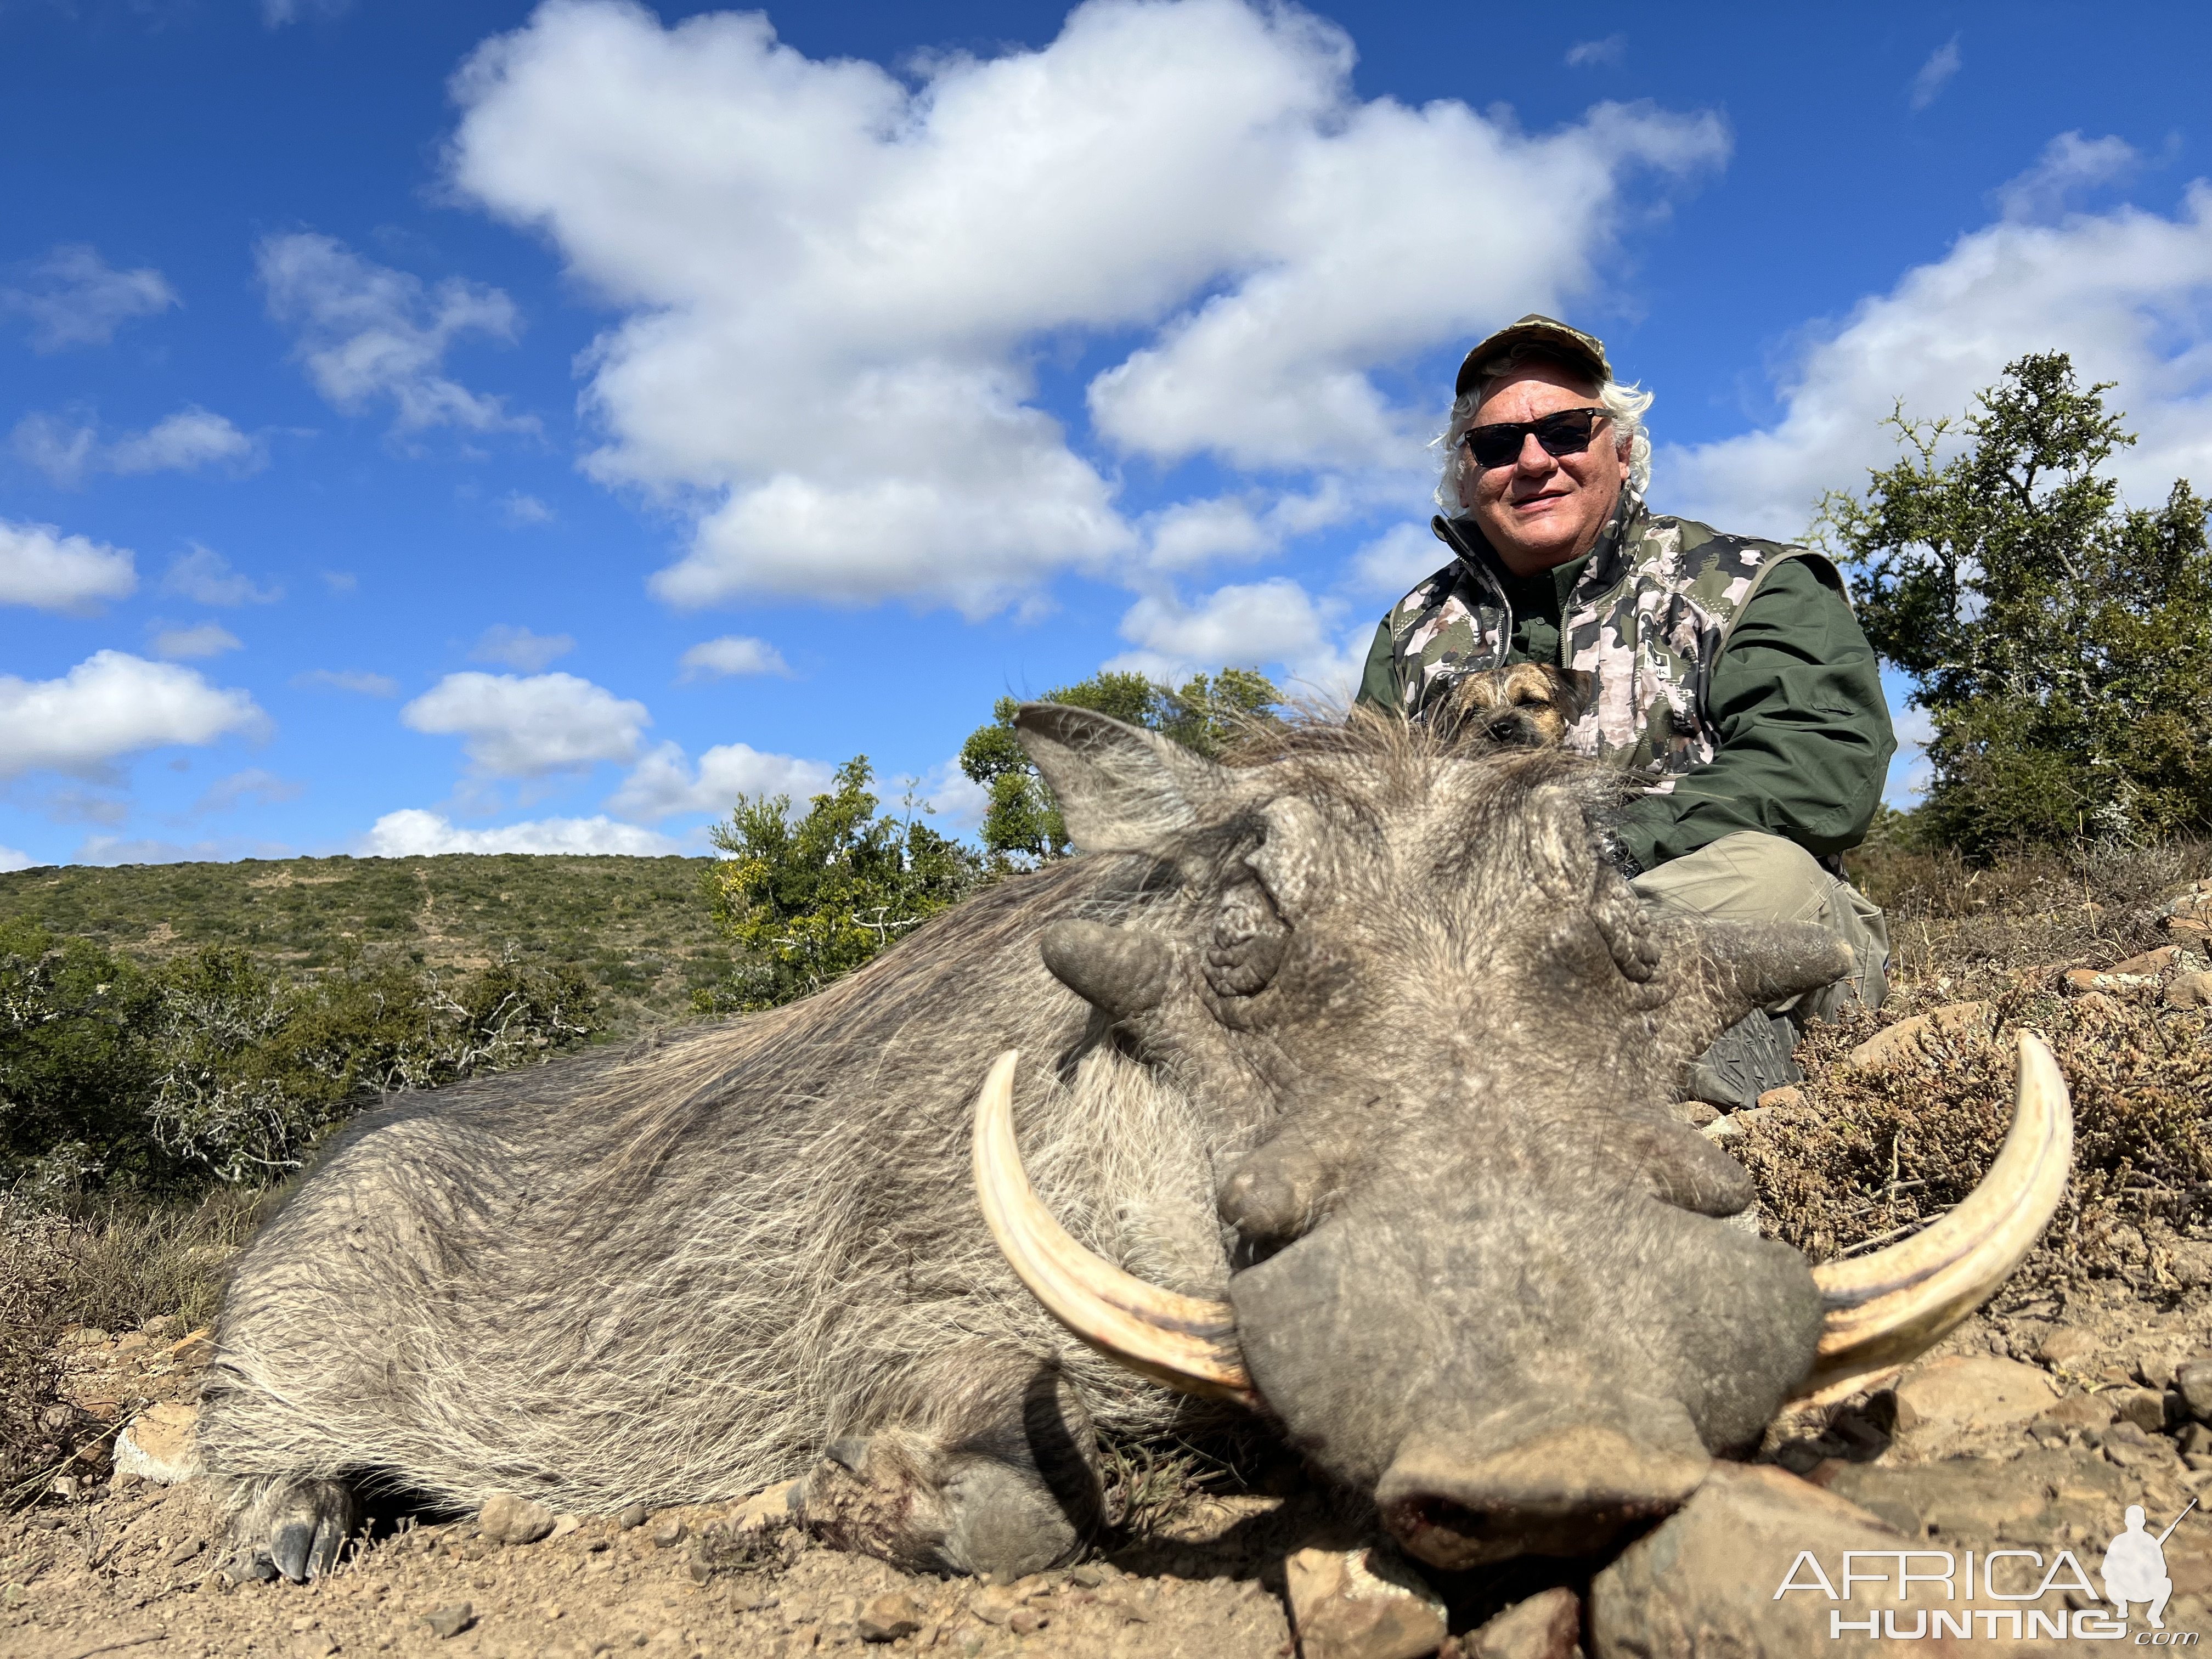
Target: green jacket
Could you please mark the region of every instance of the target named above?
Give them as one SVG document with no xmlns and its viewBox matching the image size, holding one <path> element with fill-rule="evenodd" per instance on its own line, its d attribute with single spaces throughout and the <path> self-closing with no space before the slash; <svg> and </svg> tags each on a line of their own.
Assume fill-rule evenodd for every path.
<svg viewBox="0 0 2212 1659">
<path fill-rule="evenodd" d="M 1589 671 L 1598 678 L 1594 708 L 1568 732 L 1567 744 L 1649 781 L 1649 793 L 1626 809 L 1617 828 L 1629 851 L 1648 869 L 1741 830 L 1777 834 L 1823 856 L 1857 844 L 1872 820 L 1895 744 L 1875 656 L 1850 612 L 1832 564 L 1804 549 L 1717 533 L 1695 522 L 1653 514 L 1628 489 L 1590 555 L 1528 579 L 1510 574 L 1466 520 L 1435 520 L 1436 533 L 1459 556 L 1395 605 L 1377 628 L 1358 700 L 1419 720 L 1460 675 L 1516 661 L 1539 660 Z"/>
</svg>

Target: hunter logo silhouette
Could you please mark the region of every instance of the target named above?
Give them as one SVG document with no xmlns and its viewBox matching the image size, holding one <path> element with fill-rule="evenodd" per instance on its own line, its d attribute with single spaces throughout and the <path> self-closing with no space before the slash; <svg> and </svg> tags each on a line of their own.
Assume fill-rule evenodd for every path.
<svg viewBox="0 0 2212 1659">
<path fill-rule="evenodd" d="M 2163 1557 L 2163 1544 L 2196 1503 L 2194 1498 L 2172 1523 L 2154 1538 L 2146 1529 L 2146 1511 L 2139 1505 L 2130 1505 L 2125 1512 L 2126 1529 L 2112 1539 L 2102 1561 L 2101 1574 L 2116 1619 L 2126 1620 L 2130 1602 L 2148 1603 L 2145 1615 L 2153 1629 L 2164 1630 L 2162 1613 L 2173 1589 Z"/>
</svg>

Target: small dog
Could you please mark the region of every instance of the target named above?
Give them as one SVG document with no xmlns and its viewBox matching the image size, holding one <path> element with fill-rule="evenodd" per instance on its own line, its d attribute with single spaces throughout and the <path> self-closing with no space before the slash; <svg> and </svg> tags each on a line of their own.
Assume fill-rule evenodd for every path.
<svg viewBox="0 0 2212 1659">
<path fill-rule="evenodd" d="M 1437 723 L 1443 731 L 1482 738 L 1502 746 L 1540 747 L 1559 745 L 1569 726 L 1588 708 L 1595 692 L 1595 677 L 1590 673 L 1536 662 L 1524 662 L 1463 676 L 1452 688 L 1437 713 Z"/>
</svg>

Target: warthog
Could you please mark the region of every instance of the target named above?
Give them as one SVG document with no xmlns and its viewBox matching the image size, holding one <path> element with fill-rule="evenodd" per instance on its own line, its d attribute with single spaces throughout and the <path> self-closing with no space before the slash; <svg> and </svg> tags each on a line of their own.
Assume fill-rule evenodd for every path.
<svg viewBox="0 0 2212 1659">
<path fill-rule="evenodd" d="M 460 1508 L 506 1491 L 582 1512 L 728 1497 L 801 1472 L 807 1519 L 833 1541 L 936 1571 L 1025 1572 L 1074 1554 L 1098 1520 L 1097 1431 L 1158 1430 L 1192 1410 L 1256 1412 L 1425 1562 L 1452 1568 L 1524 1553 L 1585 1554 L 1685 1501 L 1717 1457 L 1752 1447 L 1783 1401 L 1917 1352 L 1978 1304 L 2014 1267 L 2056 1205 L 2071 1132 L 2055 1070 L 2030 1046 L 2013 1140 L 1981 1193 L 1908 1244 L 1818 1273 L 1794 1250 L 1723 1223 L 1753 1196 L 1743 1170 L 1667 1111 L 1684 1063 L 1747 1009 L 1836 979 L 1849 952 L 1812 928 L 1705 927 L 1652 916 L 1602 855 L 1608 775 L 1552 749 L 1462 748 L 1384 720 L 1292 731 L 1267 760 L 1228 769 L 1096 714 L 1030 704 L 1017 724 L 1086 855 L 985 890 L 854 977 L 788 1009 L 392 1103 L 351 1126 L 240 1260 L 222 1312 L 200 1421 L 205 1462 L 233 1484 L 244 1549 L 295 1580 L 325 1571 L 353 1518 L 359 1483 L 381 1480 Z"/>
</svg>

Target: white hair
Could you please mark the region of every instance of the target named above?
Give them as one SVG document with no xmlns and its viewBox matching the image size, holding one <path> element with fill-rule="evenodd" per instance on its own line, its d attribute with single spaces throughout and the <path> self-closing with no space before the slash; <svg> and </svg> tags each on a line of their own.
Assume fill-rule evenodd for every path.
<svg viewBox="0 0 2212 1659">
<path fill-rule="evenodd" d="M 1431 442 L 1443 453 L 1441 475 L 1434 499 L 1449 517 L 1466 512 L 1459 490 L 1471 462 L 1462 441 L 1478 410 L 1496 386 L 1533 360 L 1569 367 L 1556 351 L 1532 343 L 1516 347 L 1487 366 L 1482 377 L 1453 404 L 1447 428 Z M 1595 400 L 1611 418 L 1620 439 L 1628 441 L 1628 484 L 1640 495 L 1649 488 L 1651 445 L 1643 416 L 1654 402 L 1654 393 L 1608 379 L 1596 385 Z"/>
</svg>

